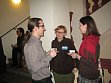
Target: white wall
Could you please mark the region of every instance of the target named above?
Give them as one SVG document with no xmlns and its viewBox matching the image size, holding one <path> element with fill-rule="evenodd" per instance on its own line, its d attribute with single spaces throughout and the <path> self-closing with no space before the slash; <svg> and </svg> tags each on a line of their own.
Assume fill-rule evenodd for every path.
<svg viewBox="0 0 111 83">
<path fill-rule="evenodd" d="M 82 36 L 79 30 L 79 20 L 82 16 L 83 18 L 83 1 L 81 0 L 69 0 L 70 7 L 70 11 L 74 12 L 73 13 L 72 23 L 72 27 L 73 31 L 72 34 L 75 44 L 75 45 L 78 51 L 78 49 L 79 49 L 82 38 Z"/>
<path fill-rule="evenodd" d="M 67 37 L 70 37 L 70 32 L 69 34 L 70 30 L 70 25 L 69 12 L 70 11 L 69 8 L 69 1 L 67 0 L 52 0 L 53 2 L 53 25 L 54 27 L 52 28 L 56 28 L 57 26 L 62 24 L 65 25 L 68 31 L 67 30 L 68 34 L 67 32 Z"/>
<path fill-rule="evenodd" d="M 99 10 L 93 14 L 92 15 L 95 19 L 97 24 L 97 28 L 98 27 L 101 34 L 100 41 L 100 47 L 101 45 L 100 54 L 101 59 L 102 58 L 111 59 L 111 51 L 110 53 L 111 49 L 111 36 L 110 38 L 111 34 L 111 1 L 108 3 Z M 111 80 L 111 75 L 106 68 L 105 70 L 104 68 L 104 77 L 105 83 L 109 83 L 109 80 Z"/>
<path fill-rule="evenodd" d="M 21 0 L 21 3 L 18 5 L 13 4 L 11 0 L 0 0 L 0 36 L 1 36 L 9 30 L 15 26 L 29 16 L 29 0 Z M 16 43 L 16 39 L 17 35 L 16 34 L 16 30 L 12 30 L 12 31 L 3 37 L 2 36 L 2 41 L 3 45 L 4 53 L 7 57 L 7 58 L 11 58 L 12 56 L 10 55 L 12 55 L 11 51 L 12 52 L 11 44 L 14 43 Z M 26 31 L 27 27 L 27 21 L 24 22 L 24 23 L 17 27 L 23 27 Z"/>
<path fill-rule="evenodd" d="M 99 57 L 106 58 L 110 58 L 111 60 L 111 53 L 109 49 L 111 49 L 111 45 L 110 42 L 107 42 L 110 40 L 111 28 L 111 1 L 105 5 L 97 11 L 91 15 L 94 17 L 94 18 L 97 24 L 98 30 L 100 31 L 101 35 L 100 43 L 101 45 L 101 56 Z"/>
<path fill-rule="evenodd" d="M 100 42 L 101 47 L 101 51 L 100 49 L 101 52 L 100 53 L 101 57 L 100 55 L 101 58 L 111 59 L 111 36 L 110 38 L 111 34 L 111 28 L 109 29 L 104 33 L 102 34 Z M 104 69 L 105 76 L 104 74 L 105 83 L 109 83 L 109 80 L 111 80 L 111 75 L 108 71 L 108 69 Z"/>
<path fill-rule="evenodd" d="M 68 0 L 30 0 L 30 13 L 31 17 L 38 17 L 42 18 L 45 24 L 45 26 L 46 30 L 45 35 L 42 39 L 42 43 L 45 50 L 48 51 L 50 49 L 51 45 L 51 41 L 55 38 L 54 29 L 55 28 L 60 24 L 61 24 L 65 25 L 68 29 L 69 31 L 69 7 Z M 69 34 L 68 32 L 68 34 L 67 37 Z"/>
<path fill-rule="evenodd" d="M 110 27 L 111 29 L 111 1 L 109 2 L 98 10 L 91 15 L 95 20 L 98 28 L 101 34 L 102 34 L 108 30 Z"/>
</svg>

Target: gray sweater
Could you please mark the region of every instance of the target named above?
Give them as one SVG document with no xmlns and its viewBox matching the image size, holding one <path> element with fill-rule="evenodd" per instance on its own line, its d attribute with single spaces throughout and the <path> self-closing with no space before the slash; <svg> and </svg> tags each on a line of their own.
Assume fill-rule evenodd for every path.
<svg viewBox="0 0 111 83">
<path fill-rule="evenodd" d="M 29 72 L 31 75 L 33 80 L 39 80 L 49 77 L 50 75 L 49 62 L 50 62 L 52 58 L 49 54 L 48 56 L 47 54 L 44 50 L 42 46 L 41 40 L 38 38 L 34 36 L 31 36 L 31 37 L 26 44 L 24 48 L 24 52 L 26 64 Z"/>
</svg>

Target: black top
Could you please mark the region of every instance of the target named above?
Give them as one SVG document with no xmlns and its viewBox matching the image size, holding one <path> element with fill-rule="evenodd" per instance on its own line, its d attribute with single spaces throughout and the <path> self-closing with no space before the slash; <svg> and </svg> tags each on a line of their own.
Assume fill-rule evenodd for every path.
<svg viewBox="0 0 111 83">
<path fill-rule="evenodd" d="M 18 50 L 19 51 L 21 52 L 23 49 L 22 42 L 23 44 L 24 36 L 18 36 L 17 39 L 17 44 L 18 48 L 17 46 Z"/>
<path fill-rule="evenodd" d="M 75 61 L 75 59 L 71 59 L 73 58 L 67 54 L 69 51 L 70 50 L 75 50 L 77 54 L 77 51 L 72 40 L 68 38 L 63 37 L 65 38 L 60 42 L 57 41 L 57 38 L 54 38 L 56 39 L 52 41 L 52 48 L 58 48 L 56 49 L 60 52 L 58 52 L 56 57 L 54 57 L 50 63 L 51 70 L 52 70 L 57 73 L 60 74 L 67 74 L 71 73 L 75 66 L 76 66 Z"/>
</svg>

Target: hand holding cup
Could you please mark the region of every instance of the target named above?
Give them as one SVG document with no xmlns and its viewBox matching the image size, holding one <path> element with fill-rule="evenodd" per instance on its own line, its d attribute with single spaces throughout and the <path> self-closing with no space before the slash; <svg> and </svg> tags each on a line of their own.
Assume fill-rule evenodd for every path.
<svg viewBox="0 0 111 83">
<path fill-rule="evenodd" d="M 75 50 L 69 50 L 69 53 L 71 53 L 75 52 Z"/>
<path fill-rule="evenodd" d="M 51 48 L 51 50 L 47 53 L 53 57 L 55 57 L 57 54 L 58 53 L 57 48 Z"/>
<path fill-rule="evenodd" d="M 77 58 L 75 51 L 76 50 L 69 50 L 69 51 L 68 55 L 72 57 L 73 59 Z"/>
</svg>

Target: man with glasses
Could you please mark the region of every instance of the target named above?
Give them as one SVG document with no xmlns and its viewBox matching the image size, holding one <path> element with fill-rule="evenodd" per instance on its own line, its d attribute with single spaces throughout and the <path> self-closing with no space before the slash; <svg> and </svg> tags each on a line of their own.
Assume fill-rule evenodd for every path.
<svg viewBox="0 0 111 83">
<path fill-rule="evenodd" d="M 51 50 L 46 53 L 43 48 L 42 46 L 42 42 L 41 42 L 40 38 L 44 36 L 44 33 L 46 30 L 44 26 L 44 23 L 42 19 L 40 18 L 32 18 L 30 19 L 29 20 L 28 25 L 28 29 L 31 33 L 31 36 L 25 45 L 24 50 L 24 52 L 26 63 L 28 70 L 32 76 L 32 83 L 52 83 L 50 70 L 49 67 L 49 63 L 53 57 L 55 57 L 57 52 L 55 50 Z"/>
</svg>

